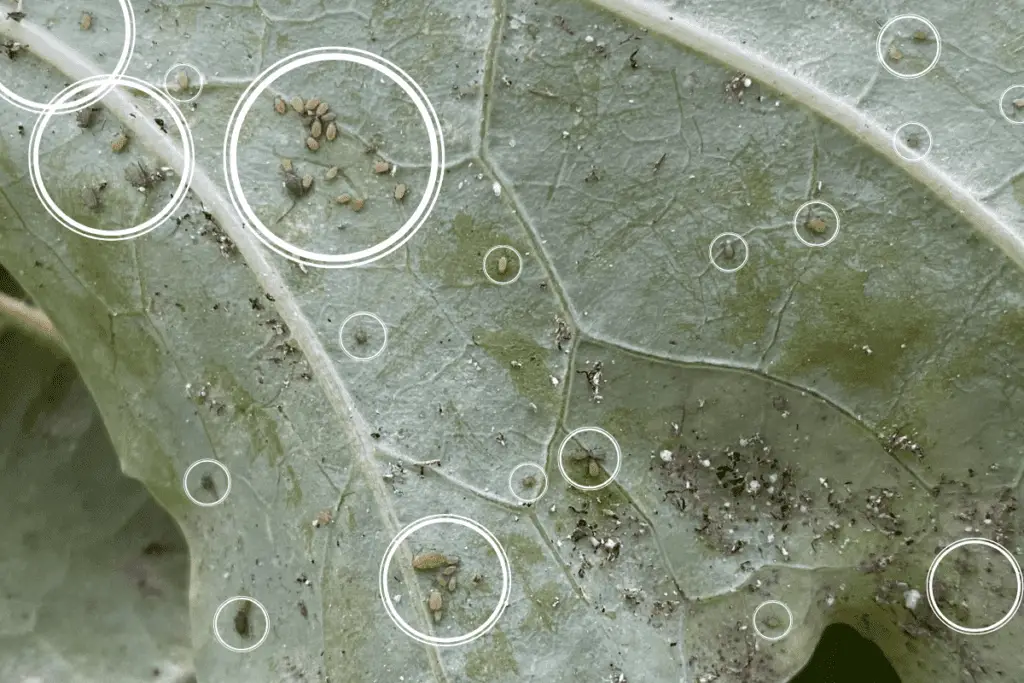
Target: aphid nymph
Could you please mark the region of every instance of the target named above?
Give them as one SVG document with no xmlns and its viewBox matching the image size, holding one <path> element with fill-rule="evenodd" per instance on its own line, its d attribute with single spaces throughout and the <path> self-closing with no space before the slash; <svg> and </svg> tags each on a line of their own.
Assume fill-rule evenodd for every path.
<svg viewBox="0 0 1024 683">
<path fill-rule="evenodd" d="M 76 115 L 76 123 L 79 128 L 86 129 L 91 127 L 95 120 L 95 114 L 98 108 L 94 107 L 87 107 L 75 113 Z"/>
<path fill-rule="evenodd" d="M 506 274 L 508 267 L 508 260 L 507 256 L 502 255 L 498 260 L 497 267 L 498 273 L 502 275 Z"/>
<path fill-rule="evenodd" d="M 332 121 L 327 124 L 326 131 L 326 137 L 328 141 L 332 141 L 336 139 L 337 135 L 337 125 Z"/>
<path fill-rule="evenodd" d="M 180 70 L 176 76 L 176 83 L 180 91 L 186 91 L 189 87 L 190 81 L 187 72 L 184 70 Z"/>
<path fill-rule="evenodd" d="M 111 150 L 115 153 L 122 153 L 128 145 L 129 137 L 125 131 L 121 130 L 111 142 Z"/>
<path fill-rule="evenodd" d="M 217 497 L 218 497 L 216 484 L 211 473 L 204 473 L 200 480 L 200 487 L 205 491 Z"/>
<path fill-rule="evenodd" d="M 360 327 L 356 330 L 354 334 L 354 338 L 357 344 L 361 346 L 368 343 L 368 335 L 365 329 Z"/>
<path fill-rule="evenodd" d="M 406 195 L 407 191 L 407 188 L 405 184 L 400 184 L 395 187 L 394 196 L 396 200 L 402 201 Z"/>
<path fill-rule="evenodd" d="M 93 18 L 90 13 L 86 12 L 82 16 L 80 20 L 80 29 L 84 31 L 90 30 L 93 22 Z"/>
<path fill-rule="evenodd" d="M 236 611 L 234 618 L 234 628 L 237 634 L 242 637 L 248 639 L 251 635 L 251 621 L 249 617 L 252 607 L 252 602 L 248 600 L 242 600 Z"/>
</svg>

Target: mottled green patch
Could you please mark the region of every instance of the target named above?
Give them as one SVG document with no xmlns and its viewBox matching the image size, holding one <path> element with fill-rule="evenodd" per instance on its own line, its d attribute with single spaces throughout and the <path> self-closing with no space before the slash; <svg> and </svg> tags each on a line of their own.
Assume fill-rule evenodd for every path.
<svg viewBox="0 0 1024 683">
<path fill-rule="evenodd" d="M 546 582 L 535 589 L 530 586 L 528 580 L 524 579 L 524 590 L 530 602 L 530 608 L 524 620 L 523 628 L 533 632 L 542 631 L 555 632 L 557 607 L 553 607 L 561 600 L 564 592 L 556 582 Z"/>
<path fill-rule="evenodd" d="M 514 557 L 517 563 L 521 562 L 526 566 L 523 568 L 529 568 L 543 563 L 546 558 L 544 550 L 534 539 L 521 534 L 511 533 L 503 536 L 502 542 L 510 557 Z"/>
<path fill-rule="evenodd" d="M 423 243 L 419 269 L 424 274 L 437 276 L 447 287 L 465 287 L 488 283 L 483 274 L 483 257 L 491 247 L 501 244 L 507 244 L 523 251 L 504 231 L 500 226 L 490 222 L 476 220 L 468 214 L 460 213 L 453 220 L 450 233 L 435 236 Z M 449 235 L 454 237 L 454 245 Z"/>
<path fill-rule="evenodd" d="M 473 337 L 479 346 L 509 372 L 513 385 L 524 398 L 536 404 L 540 411 L 553 410 L 559 405 L 560 397 L 558 390 L 551 382 L 552 371 L 545 361 L 552 353 L 521 333 L 510 330 L 486 330 L 477 328 L 473 332 Z M 521 363 L 523 367 L 512 367 L 513 360 Z"/>
<path fill-rule="evenodd" d="M 301 505 L 303 498 L 303 493 L 299 483 L 299 479 L 297 474 L 291 465 L 287 465 L 285 470 L 286 502 L 292 509 L 296 509 Z"/>
<path fill-rule="evenodd" d="M 511 647 L 505 634 L 499 629 L 495 629 L 477 645 L 467 653 L 464 673 L 469 680 L 479 681 L 507 680 L 509 672 L 519 674 L 518 667 Z"/>
<path fill-rule="evenodd" d="M 791 279 L 797 276 L 792 259 L 783 257 L 770 250 L 759 250 L 752 245 L 750 259 L 743 269 L 731 274 L 721 273 L 713 269 L 706 274 L 707 278 L 732 278 L 735 283 L 719 286 L 717 297 L 708 300 L 709 316 L 713 318 L 724 315 L 726 319 L 726 326 L 723 332 L 724 338 L 737 348 L 764 340 L 775 318 L 775 312 L 782 304 L 789 288 Z"/>
</svg>

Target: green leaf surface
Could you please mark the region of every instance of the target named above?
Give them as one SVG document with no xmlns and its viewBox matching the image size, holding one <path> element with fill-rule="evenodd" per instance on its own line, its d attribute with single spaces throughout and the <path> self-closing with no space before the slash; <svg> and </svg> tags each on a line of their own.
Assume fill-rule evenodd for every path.
<svg viewBox="0 0 1024 683">
<path fill-rule="evenodd" d="M 936 69 L 913 81 L 891 76 L 875 59 L 875 38 L 886 17 L 870 4 L 560 2 L 356 2 L 341 10 L 301 1 L 176 6 L 137 2 L 139 41 L 129 73 L 158 85 L 175 62 L 193 63 L 207 80 L 199 98 L 182 108 L 196 143 L 197 169 L 184 205 L 163 227 L 134 241 L 102 242 L 75 236 L 44 213 L 26 175 L 27 138 L 12 131 L 27 116 L 8 106 L 3 115 L 0 258 L 53 319 L 99 406 L 125 471 L 142 481 L 183 528 L 192 556 L 190 614 L 198 680 L 570 681 L 585 680 L 784 681 L 798 673 L 828 623 L 847 622 L 880 645 L 905 683 L 1016 680 L 1022 670 L 1019 620 L 983 638 L 962 636 L 943 626 L 922 597 L 929 565 L 944 546 L 962 537 L 984 536 L 1019 554 L 1021 307 L 1024 300 L 1017 162 L 1021 128 L 1000 116 L 999 94 L 1013 84 L 1021 16 L 998 2 L 982 20 L 953 2 L 914 8 L 937 25 L 945 45 Z M 288 54 L 324 44 L 370 50 L 400 65 L 424 89 L 442 122 L 447 158 L 443 187 L 427 223 L 403 249 L 363 268 L 305 269 L 264 248 L 233 211 L 222 181 L 222 141 L 230 112 L 253 76 Z M 261 96 L 242 127 L 238 151 L 242 189 L 261 221 L 304 248 L 341 252 L 364 248 L 394 233 L 426 191 L 430 157 L 422 120 L 401 91 L 364 67 L 330 64 L 292 71 Z M 511 595 L 496 628 L 456 649 L 424 647 L 402 633 L 380 605 L 377 568 L 392 538 L 414 520 L 442 512 L 472 518 L 499 537 L 511 565 Z M 182 169 L 178 134 L 161 132 L 152 103 L 119 89 L 87 130 L 57 116 L 42 137 L 41 175 L 64 210 L 91 225 L 126 226 L 152 216 L 171 194 L 173 177 L 139 193 L 125 178 L 126 166 Z M 462 528 L 429 527 L 403 543 L 385 579 L 402 618 L 421 631 L 449 638 L 472 631 L 501 601 L 499 561 L 481 539 Z M 43 100 L 77 77 L 112 67 L 121 23 L 96 8 L 95 42 L 69 14 L 0 22 L 0 31 L 29 47 L 0 70 L 0 81 Z M 972 629 L 996 622 L 1014 600 L 1014 573 L 1001 556 L 975 546 L 944 561 L 935 582 L 942 613 Z M 567 487 L 557 464 L 563 437 L 580 426 L 603 427 L 622 447 L 614 484 L 586 493 Z M 267 640 L 246 655 L 224 649 L 210 627 L 220 604 L 238 594 L 258 599 L 267 611 Z M 338 139 L 309 152 L 299 113 L 274 111 L 274 96 L 322 99 L 337 113 Z M 204 458 L 225 464 L 233 485 L 222 505 L 197 507 L 181 487 L 186 468 Z M 565 448 L 567 474 L 592 485 L 615 465 L 610 443 L 591 432 Z M 444 593 L 436 622 L 427 603 L 439 584 L 411 563 L 425 549 L 460 555 L 457 588 Z M 841 217 L 840 233 L 826 247 L 805 246 L 817 236 L 794 213 L 810 200 L 829 202 Z M 767 599 L 785 602 L 793 629 L 774 643 L 754 634 L 753 613 Z M 903 161 L 891 136 L 907 120 L 927 125 L 933 144 L 923 162 Z M 549 485 L 536 505 L 519 505 L 508 483 L 521 462 L 543 467 Z M 722 232 L 740 233 L 748 244 L 743 268 L 724 274 L 708 262 Z M 936 45 L 902 27 L 898 68 L 920 68 Z M 338 343 L 377 349 L 384 333 L 365 317 L 339 330 L 350 314 L 379 315 L 388 332 L 386 349 L 370 362 L 349 359 Z M 282 158 L 314 185 L 295 201 L 283 187 Z M 253 642 L 224 611 L 217 632 L 241 648 Z M 521 253 L 503 268 L 487 251 L 500 244 Z M 120 155 L 108 147 L 120 125 L 131 139 Z M 81 191 L 106 181 L 99 209 Z M 366 201 L 361 211 L 333 199 L 343 193 Z M 517 470 L 516 494 L 532 497 Z M 499 287 L 484 275 L 519 278 Z M 603 458 L 591 467 L 580 446 Z"/>
</svg>

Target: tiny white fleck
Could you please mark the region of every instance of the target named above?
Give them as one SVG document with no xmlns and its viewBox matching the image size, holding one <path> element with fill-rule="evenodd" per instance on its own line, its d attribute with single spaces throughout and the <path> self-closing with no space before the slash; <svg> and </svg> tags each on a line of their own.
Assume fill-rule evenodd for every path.
<svg viewBox="0 0 1024 683">
<path fill-rule="evenodd" d="M 552 385 L 557 386 L 558 386 L 559 382 L 558 378 L 554 376 L 551 376 L 550 378 Z"/>
<path fill-rule="evenodd" d="M 492 186 L 492 190 L 495 196 L 500 197 L 502 190 L 500 183 L 495 181 Z"/>
<path fill-rule="evenodd" d="M 915 589 L 910 589 L 904 593 L 904 601 L 905 607 L 909 610 L 915 610 L 918 603 L 921 597 L 921 593 Z"/>
<path fill-rule="evenodd" d="M 752 83 L 752 80 L 748 77 L 743 79 L 743 85 L 746 89 L 747 88 L 751 87 Z"/>
<path fill-rule="evenodd" d="M 590 35 L 587 35 L 585 39 L 585 41 L 589 43 L 593 43 L 594 41 L 594 37 Z"/>
<path fill-rule="evenodd" d="M 661 451 L 659 455 L 661 460 L 664 462 L 671 462 L 673 459 L 673 454 L 671 450 L 666 449 Z"/>
</svg>

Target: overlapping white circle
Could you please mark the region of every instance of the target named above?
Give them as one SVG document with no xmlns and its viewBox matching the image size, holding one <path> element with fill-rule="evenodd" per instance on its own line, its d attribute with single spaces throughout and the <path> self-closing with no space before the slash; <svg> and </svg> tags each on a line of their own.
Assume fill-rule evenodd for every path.
<svg viewBox="0 0 1024 683">
<path fill-rule="evenodd" d="M 933 141 L 930 130 L 923 124 L 914 121 L 910 121 L 899 126 L 893 134 L 892 142 L 894 151 L 903 159 L 912 163 L 920 161 L 925 158 L 930 151 Z M 924 152 L 919 155 L 905 155 L 901 150 L 901 146 L 899 140 L 899 135 L 902 130 L 909 126 L 916 126 L 922 129 L 927 136 L 927 146 Z"/>
<path fill-rule="evenodd" d="M 265 642 L 270 633 L 269 616 L 267 610 L 259 601 L 252 597 L 239 595 L 230 598 L 222 603 L 217 609 L 213 618 L 213 630 L 214 636 L 218 643 L 230 651 L 237 653 L 247 653 L 253 651 Z M 218 623 L 220 615 L 227 606 L 231 603 L 244 600 L 250 602 L 254 605 L 262 612 L 264 619 L 264 631 L 260 639 L 254 644 L 245 648 L 239 648 L 228 644 L 219 633 Z"/>
<path fill-rule="evenodd" d="M 792 612 L 786 604 L 777 600 L 767 600 L 759 605 L 754 611 L 752 618 L 753 627 L 758 636 L 770 642 L 778 641 L 786 637 L 793 627 L 794 621 Z M 758 612 L 763 608 L 772 605 L 777 605 L 782 607 L 785 611 L 788 617 L 789 623 L 784 631 L 781 635 L 769 637 L 760 631 L 756 622 Z"/>
<path fill-rule="evenodd" d="M 219 461 L 214 459 L 201 459 L 194 462 L 186 469 L 182 480 L 185 493 L 189 500 L 195 504 L 202 507 L 213 507 L 225 501 L 231 489 L 231 477 L 230 473 L 225 465 Z M 219 498 L 212 502 L 202 502 L 193 496 L 189 489 L 188 482 L 188 477 L 196 467 L 203 464 L 211 464 L 219 468 L 224 472 L 227 482 L 225 489 Z"/>
<path fill-rule="evenodd" d="M 793 217 L 793 226 L 795 235 L 804 245 L 814 247 L 824 247 L 831 243 L 838 237 L 840 226 L 840 220 L 839 215 L 835 208 L 829 203 L 819 200 L 811 200 L 803 204 L 798 208 Z M 812 242 L 804 238 L 800 233 L 798 221 L 801 213 L 806 209 L 816 205 L 824 206 L 831 211 L 836 221 L 835 230 L 831 237 L 822 242 Z"/>
<path fill-rule="evenodd" d="M 1004 90 L 999 99 L 999 110 L 1001 115 L 1005 120 L 1014 125 L 1019 125 L 1024 124 L 1024 119 L 1020 120 L 1013 120 L 1007 115 L 1003 104 L 1006 97 L 1012 90 L 1017 89 L 1024 91 L 1024 85 L 1013 85 Z M 1022 92 L 1022 96 L 1024 96 L 1024 92 Z"/>
<path fill-rule="evenodd" d="M 490 531 L 472 519 L 456 515 L 446 514 L 438 514 L 422 518 L 404 528 L 391 542 L 382 559 L 379 572 L 379 591 L 386 611 L 396 625 L 405 633 L 418 642 L 439 647 L 451 647 L 466 644 L 475 640 L 489 631 L 494 627 L 506 608 L 511 591 L 511 572 L 509 560 L 499 541 Z M 391 562 L 400 545 L 415 532 L 427 527 L 445 523 L 453 524 L 472 530 L 482 537 L 494 551 L 499 561 L 502 573 L 502 588 L 497 606 L 485 622 L 469 633 L 455 637 L 438 637 L 420 632 L 409 624 L 398 614 L 391 597 L 387 582 Z"/>
<path fill-rule="evenodd" d="M 29 143 L 29 173 L 32 186 L 47 212 L 57 221 L 74 232 L 82 236 L 103 241 L 117 241 L 138 237 L 156 228 L 175 212 L 184 200 L 192 179 L 195 167 L 195 154 L 192 134 L 182 114 L 172 100 L 146 82 L 130 76 L 97 75 L 83 79 L 62 90 L 50 103 L 56 106 L 43 112 L 37 120 L 32 130 Z M 51 197 L 41 179 L 40 148 L 46 125 L 58 110 L 60 104 L 82 90 L 102 87 L 98 84 L 114 81 L 114 87 L 123 85 L 142 92 L 151 97 L 167 111 L 178 130 L 182 140 L 184 164 L 177 187 L 167 205 L 158 213 L 146 221 L 130 228 L 111 230 L 98 229 L 87 226 L 74 219 L 62 210 Z"/>
<path fill-rule="evenodd" d="M 937 64 L 941 55 L 942 43 L 938 30 L 930 21 L 918 15 L 906 14 L 891 18 L 879 31 L 876 42 L 876 55 L 878 60 L 887 71 L 898 78 L 908 80 L 919 78 L 931 71 Z M 930 29 L 936 40 L 936 48 L 935 55 L 930 64 L 921 71 L 909 74 L 902 73 L 894 69 L 886 62 L 882 44 L 883 37 L 886 31 L 895 23 L 904 20 L 916 20 L 924 24 Z"/>
<path fill-rule="evenodd" d="M 0 97 L 21 109 L 35 113 L 48 115 L 73 113 L 95 104 L 112 91 L 119 84 L 115 81 L 111 81 L 91 94 L 79 100 L 54 104 L 53 100 L 46 105 L 18 95 L 0 82 Z M 112 74 L 99 77 L 117 79 L 125 75 L 134 52 L 136 37 L 136 25 L 134 13 L 130 0 L 118 0 L 125 24 L 125 36 L 121 54 Z"/>
<path fill-rule="evenodd" d="M 543 468 L 535 463 L 525 462 L 517 465 L 512 469 L 509 475 L 508 485 L 513 496 L 520 502 L 527 505 L 535 503 L 542 498 L 548 486 L 548 478 Z M 540 492 L 534 498 L 526 498 L 519 495 L 514 488 L 513 481 L 516 472 L 520 469 L 527 467 L 533 468 L 537 470 L 542 478 L 543 482 Z"/>
<path fill-rule="evenodd" d="M 163 89 L 169 97 L 177 102 L 185 104 L 189 103 L 197 99 L 200 95 L 205 85 L 205 77 L 201 71 L 193 65 L 188 63 L 176 63 L 169 68 L 165 74 L 163 80 Z M 172 71 L 180 67 L 186 67 L 194 71 L 199 77 L 199 83 L 195 93 L 192 97 L 185 99 L 177 97 L 171 92 L 168 86 L 168 79 L 171 75 Z M 190 88 L 192 85 L 190 78 Z"/>
<path fill-rule="evenodd" d="M 741 235 L 730 232 L 724 232 L 715 237 L 709 245 L 708 252 L 710 264 L 722 273 L 734 273 L 741 269 L 747 262 L 749 258 L 749 247 L 746 241 Z M 729 238 L 733 238 L 739 241 L 743 247 L 744 253 L 743 257 L 739 265 L 734 268 L 729 269 L 719 266 L 714 257 L 714 246 L 722 237 Z"/>
<path fill-rule="evenodd" d="M 388 332 L 387 327 L 381 318 L 374 314 L 366 311 L 352 313 L 344 319 L 339 328 L 338 338 L 339 344 L 342 350 L 349 358 L 359 361 L 369 361 L 379 356 L 385 350 L 388 339 Z M 367 356 L 358 356 L 349 351 L 344 342 L 344 328 L 353 319 L 359 316 L 373 318 L 382 328 L 384 337 L 380 349 L 371 355 Z"/>
<path fill-rule="evenodd" d="M 321 268 L 341 268 L 365 265 L 396 251 L 409 241 L 427 219 L 438 197 L 444 173 L 445 159 L 444 143 L 439 119 L 421 87 L 399 67 L 378 55 L 360 49 L 344 47 L 319 47 L 298 52 L 280 60 L 265 70 L 247 87 L 230 116 L 224 142 L 224 173 L 229 197 L 235 209 L 262 243 L 276 253 L 298 263 Z M 262 92 L 281 76 L 304 66 L 326 61 L 349 62 L 369 67 L 390 79 L 412 99 L 426 127 L 431 151 L 430 169 L 427 186 L 417 207 L 398 231 L 371 247 L 350 253 L 330 254 L 307 251 L 276 236 L 257 216 L 244 196 L 238 169 L 238 145 L 244 120 Z"/>
<path fill-rule="evenodd" d="M 985 538 L 973 537 L 959 540 L 951 544 L 942 550 L 931 563 L 926 578 L 926 594 L 929 605 L 934 613 L 947 627 L 956 632 L 967 635 L 981 635 L 991 633 L 1005 626 L 1015 615 L 1019 608 L 1024 597 L 1024 575 L 1018 562 L 1008 550 L 998 543 Z M 942 559 L 955 550 L 968 545 L 980 545 L 996 550 L 1009 562 L 1015 575 L 1016 587 L 1016 594 L 1010 610 L 1000 619 L 990 626 L 978 628 L 971 628 L 962 626 L 954 622 L 943 614 L 938 607 L 934 594 L 934 586 L 935 574 Z"/>
<path fill-rule="evenodd" d="M 613 482 L 621 468 L 622 460 L 622 453 L 620 445 L 610 433 L 599 427 L 587 426 L 574 429 L 564 438 L 559 447 L 557 457 L 557 462 L 559 470 L 564 479 L 574 488 L 585 491 L 593 491 L 603 489 Z M 596 485 L 583 485 L 569 477 L 565 469 L 563 457 L 565 449 L 570 440 L 578 434 L 592 432 L 600 434 L 608 439 L 614 448 L 616 461 L 612 472 L 606 481 Z"/>
<path fill-rule="evenodd" d="M 488 250 L 483 257 L 483 271 L 486 278 L 492 283 L 498 285 L 508 285 L 517 281 L 520 277 L 523 270 L 523 259 L 519 251 L 513 247 L 508 245 L 496 245 Z M 517 272 L 511 279 L 504 281 L 499 280 L 491 276 L 488 270 L 487 264 L 489 256 L 499 249 L 505 249 L 511 251 L 515 256 L 517 260 Z"/>
</svg>

